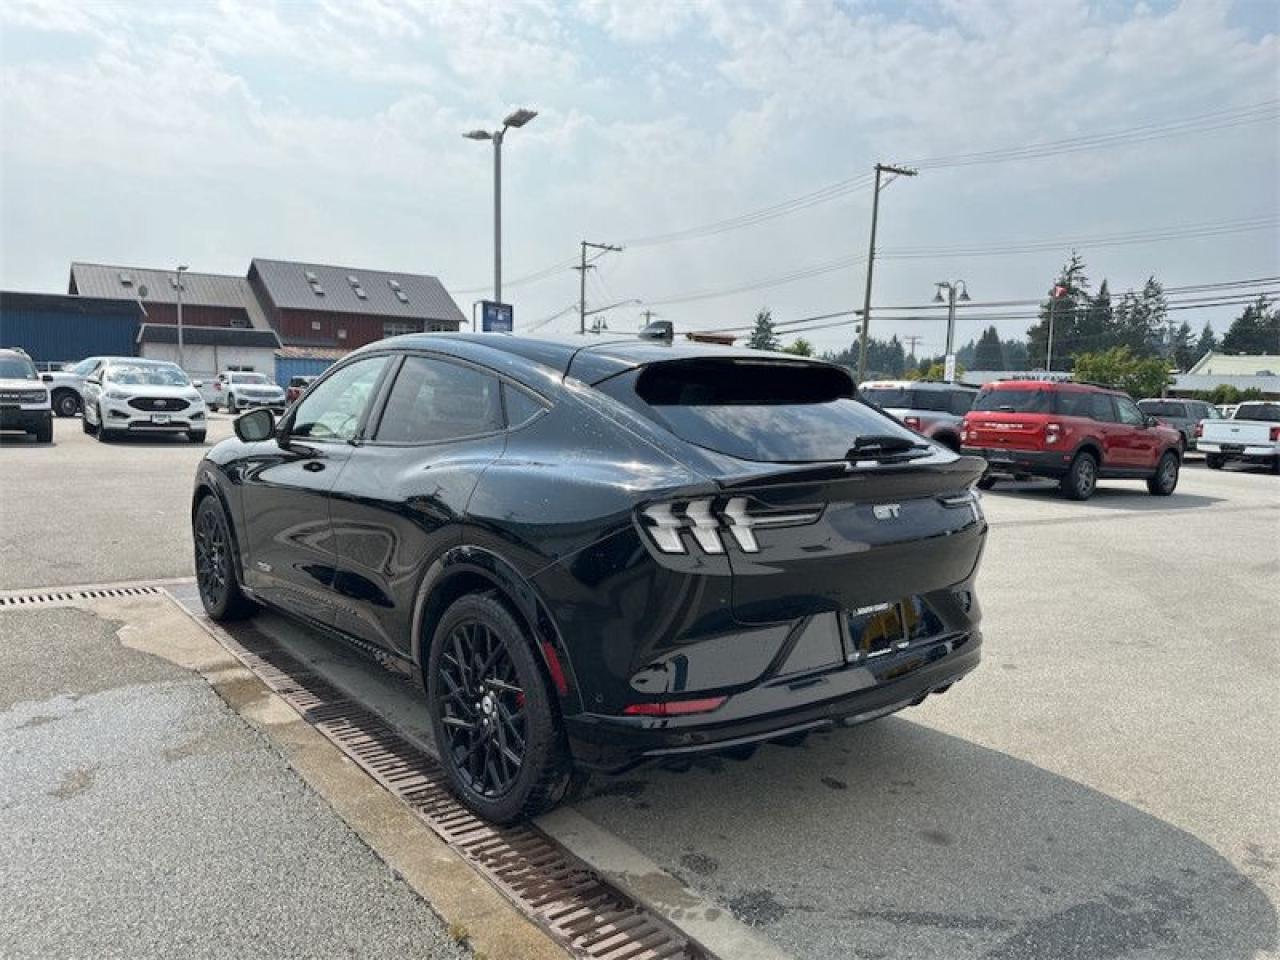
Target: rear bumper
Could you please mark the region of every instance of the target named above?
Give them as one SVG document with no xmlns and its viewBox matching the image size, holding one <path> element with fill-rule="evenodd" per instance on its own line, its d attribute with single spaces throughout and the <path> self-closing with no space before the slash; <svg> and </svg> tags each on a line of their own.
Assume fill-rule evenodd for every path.
<svg viewBox="0 0 1280 960">
<path fill-rule="evenodd" d="M 989 473 L 1031 475 L 1058 478 L 1066 474 L 1072 459 L 1071 451 L 1034 451 L 993 448 L 970 447 L 966 446 L 961 451 L 963 455 L 980 457 L 987 461 Z"/>
<path fill-rule="evenodd" d="M 564 718 L 574 762 L 582 767 L 615 774 L 647 760 L 694 755 L 778 738 L 791 733 L 866 722 L 919 702 L 932 692 L 940 692 L 976 668 L 980 659 L 981 634 L 975 627 L 970 633 L 932 643 L 874 663 L 874 669 L 866 664 L 851 664 L 831 672 L 796 680 L 778 680 L 734 695 L 717 711 L 700 715 L 666 718 L 611 716 L 587 713 Z"/>
<path fill-rule="evenodd" d="M 1226 445 L 1214 442 L 1200 442 L 1199 451 L 1206 454 L 1213 454 L 1229 459 L 1269 459 L 1280 455 L 1280 447 L 1260 444 L 1246 445 Z"/>
</svg>

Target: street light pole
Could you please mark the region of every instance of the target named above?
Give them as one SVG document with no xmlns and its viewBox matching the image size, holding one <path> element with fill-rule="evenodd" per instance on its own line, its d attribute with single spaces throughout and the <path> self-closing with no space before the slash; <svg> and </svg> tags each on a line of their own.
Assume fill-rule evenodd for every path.
<svg viewBox="0 0 1280 960">
<path fill-rule="evenodd" d="M 1054 330 L 1055 309 L 1057 301 L 1066 294 L 1067 289 L 1059 284 L 1053 287 L 1050 292 L 1050 302 L 1048 312 L 1046 359 L 1045 369 L 1047 373 L 1052 372 L 1052 357 Z"/>
<path fill-rule="evenodd" d="M 875 183 L 866 274 L 864 301 L 861 316 L 861 328 L 857 380 L 861 383 L 865 376 L 868 336 L 878 214 L 878 204 L 881 188 L 881 175 L 886 172 L 902 176 L 915 176 L 918 171 L 877 163 L 875 167 Z"/>
<path fill-rule="evenodd" d="M 948 318 L 945 351 L 945 379 L 949 382 L 955 381 L 955 364 L 954 341 L 957 294 L 960 302 L 968 302 L 970 299 L 964 280 L 953 280 L 935 283 L 937 291 L 933 302 L 943 303 L 942 290 L 947 290 Z"/>
<path fill-rule="evenodd" d="M 183 306 L 182 296 L 183 292 L 183 273 L 188 270 L 188 266 L 184 264 L 176 266 L 176 289 L 177 293 L 176 308 L 177 340 L 177 365 L 185 370 L 184 361 L 184 349 L 183 316 L 182 312 Z"/>
<path fill-rule="evenodd" d="M 522 127 L 537 116 L 537 112 L 526 108 L 521 108 L 514 111 L 504 119 L 502 127 L 495 131 L 476 129 L 463 134 L 465 138 L 475 140 L 492 140 L 494 150 L 494 198 L 493 203 L 494 221 L 494 302 L 502 303 L 501 280 L 502 276 L 501 255 L 501 147 L 508 129 Z"/>
</svg>

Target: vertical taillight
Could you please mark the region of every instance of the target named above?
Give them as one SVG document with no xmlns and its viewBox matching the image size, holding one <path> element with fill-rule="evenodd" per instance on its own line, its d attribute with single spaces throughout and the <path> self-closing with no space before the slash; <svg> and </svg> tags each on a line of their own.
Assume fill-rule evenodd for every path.
<svg viewBox="0 0 1280 960">
<path fill-rule="evenodd" d="M 919 417 L 915 416 L 903 416 L 903 423 L 910 428 L 914 430 L 919 431 L 921 427 L 921 422 Z"/>
<path fill-rule="evenodd" d="M 1047 423 L 1045 429 L 1045 444 L 1055 444 L 1060 440 L 1062 429 L 1060 424 L 1056 423 Z"/>
<path fill-rule="evenodd" d="M 1199 421 L 1195 424 L 1194 435 L 1197 438 L 1201 438 L 1203 434 L 1203 421 Z"/>
<path fill-rule="evenodd" d="M 1270 427 L 1269 438 L 1271 442 L 1280 442 L 1280 427 Z"/>
</svg>

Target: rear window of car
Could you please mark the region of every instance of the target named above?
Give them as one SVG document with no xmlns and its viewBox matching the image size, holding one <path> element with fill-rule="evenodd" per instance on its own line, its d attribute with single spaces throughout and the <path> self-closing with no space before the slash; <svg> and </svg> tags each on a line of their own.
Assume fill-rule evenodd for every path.
<svg viewBox="0 0 1280 960">
<path fill-rule="evenodd" d="M 1232 419 L 1241 420 L 1248 420 L 1280 423 L 1280 404 L 1272 403 L 1247 403 L 1239 405 Z"/>
<path fill-rule="evenodd" d="M 885 409 L 908 409 L 924 411 L 948 412 L 962 415 L 970 408 L 971 395 L 964 391 L 936 390 L 929 390 L 898 387 L 868 387 L 859 391 L 859 395 L 867 401 Z"/>
<path fill-rule="evenodd" d="M 972 408 L 977 411 L 998 411 L 1020 413 L 1056 413 L 1055 392 L 1049 389 L 1025 388 L 1002 388 L 998 387 L 980 392 Z"/>
<path fill-rule="evenodd" d="M 895 436 L 918 443 L 919 437 L 854 396 L 853 380 L 842 368 L 814 363 L 716 358 L 660 362 L 616 376 L 597 385 L 600 390 L 638 411 L 687 442 L 745 460 L 772 462 L 810 462 L 843 460 L 860 436 Z"/>
</svg>

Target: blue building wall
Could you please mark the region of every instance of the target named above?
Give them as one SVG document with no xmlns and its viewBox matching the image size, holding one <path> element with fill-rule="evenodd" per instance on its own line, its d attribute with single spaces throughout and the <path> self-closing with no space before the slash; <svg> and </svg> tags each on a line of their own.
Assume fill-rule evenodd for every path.
<svg viewBox="0 0 1280 960">
<path fill-rule="evenodd" d="M 21 347 L 39 364 L 70 362 L 97 355 L 135 355 L 141 311 L 137 303 L 69 295 L 35 294 L 0 291 L 0 347 Z"/>
<path fill-rule="evenodd" d="M 282 387 L 287 386 L 290 379 L 295 376 L 317 376 L 321 374 L 337 361 L 332 359 L 277 357 L 275 361 L 275 382 Z"/>
</svg>

